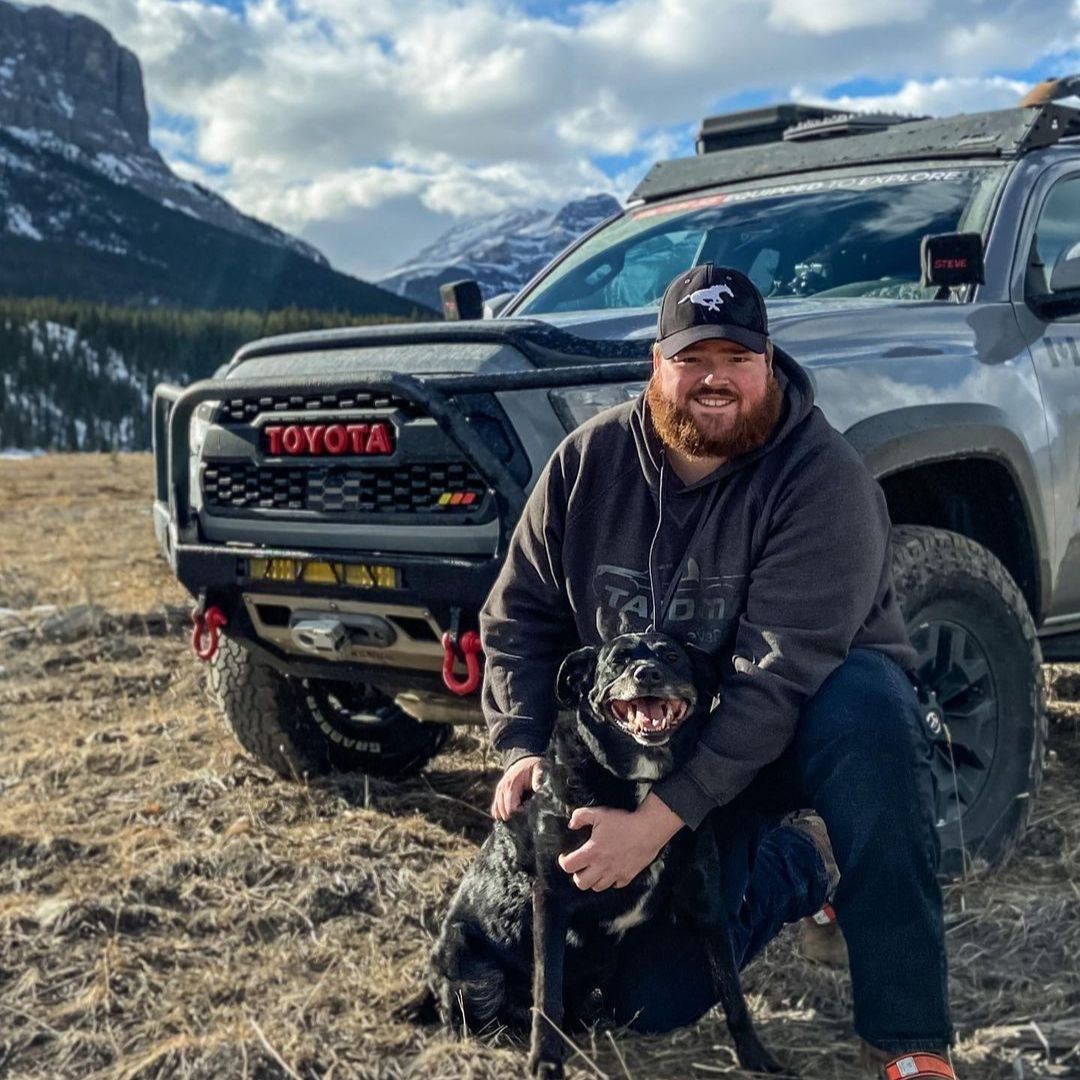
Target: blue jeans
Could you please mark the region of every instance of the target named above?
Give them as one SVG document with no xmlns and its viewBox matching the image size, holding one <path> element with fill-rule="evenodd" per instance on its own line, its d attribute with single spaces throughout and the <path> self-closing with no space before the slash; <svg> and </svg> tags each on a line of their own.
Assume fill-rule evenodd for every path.
<svg viewBox="0 0 1080 1080">
<path fill-rule="evenodd" d="M 715 827 L 721 847 L 723 893 L 736 961 L 743 967 L 787 924 L 817 911 L 825 899 L 826 871 L 814 844 L 799 830 L 779 824 L 783 813 L 812 807 L 825 821 L 841 876 L 833 903 L 849 950 L 856 1033 L 873 1045 L 886 1050 L 937 1049 L 951 1044 L 941 892 L 936 876 L 939 858 L 930 747 L 913 686 L 897 663 L 874 649 L 854 649 L 803 709 L 792 744 L 736 800 L 714 812 L 701 827 Z M 661 1032 L 693 1022 L 716 1003 L 700 938 L 687 925 L 659 918 L 628 933 L 621 944 L 612 1008 L 618 1021 L 640 1031 Z"/>
</svg>

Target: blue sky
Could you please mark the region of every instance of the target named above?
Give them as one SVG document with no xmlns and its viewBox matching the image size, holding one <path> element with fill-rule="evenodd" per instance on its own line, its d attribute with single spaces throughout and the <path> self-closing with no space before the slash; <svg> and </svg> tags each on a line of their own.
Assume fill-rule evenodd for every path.
<svg viewBox="0 0 1080 1080">
<path fill-rule="evenodd" d="M 1074 0 L 903 0 L 592 0 L 416 0 L 409 8 L 391 0 L 53 0 L 102 21 L 142 61 L 155 143 L 176 170 L 217 190 L 243 209 L 316 243 L 337 266 L 370 279 L 387 272 L 460 218 L 528 205 L 553 205 L 604 189 L 624 198 L 654 159 L 690 152 L 702 116 L 780 101 L 832 102 L 845 107 L 937 114 L 1009 106 L 1038 78 L 1080 70 L 1080 20 Z"/>
</svg>

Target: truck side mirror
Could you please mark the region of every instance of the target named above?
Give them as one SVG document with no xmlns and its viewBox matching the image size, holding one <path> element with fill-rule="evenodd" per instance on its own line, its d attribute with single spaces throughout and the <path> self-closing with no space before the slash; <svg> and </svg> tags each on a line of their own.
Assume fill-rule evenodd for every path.
<svg viewBox="0 0 1080 1080">
<path fill-rule="evenodd" d="M 507 292 L 496 295 L 483 303 L 483 319 L 492 319 L 498 317 L 507 306 L 516 294 L 512 292 Z"/>
<path fill-rule="evenodd" d="M 935 286 L 942 290 L 984 282 L 984 264 L 982 236 L 977 233 L 948 233 L 924 236 L 921 245 L 921 283 L 924 287 Z"/>
<path fill-rule="evenodd" d="M 467 320 L 483 318 L 483 303 L 479 285 L 474 279 L 465 279 L 441 285 L 439 289 L 444 318 L 448 320 Z"/>
</svg>

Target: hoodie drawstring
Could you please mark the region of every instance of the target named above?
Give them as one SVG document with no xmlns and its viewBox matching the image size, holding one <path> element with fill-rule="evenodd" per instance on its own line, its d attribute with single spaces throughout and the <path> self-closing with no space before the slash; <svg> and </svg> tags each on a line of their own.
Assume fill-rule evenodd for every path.
<svg viewBox="0 0 1080 1080">
<path fill-rule="evenodd" d="M 658 518 L 648 553 L 648 564 L 651 607 L 651 617 L 647 632 L 652 632 L 656 629 L 658 620 L 661 614 L 657 609 L 657 593 L 654 575 L 654 552 L 661 528 L 663 516 L 663 497 L 664 479 L 666 464 L 666 455 L 662 454 L 659 475 L 658 506 Z"/>
</svg>

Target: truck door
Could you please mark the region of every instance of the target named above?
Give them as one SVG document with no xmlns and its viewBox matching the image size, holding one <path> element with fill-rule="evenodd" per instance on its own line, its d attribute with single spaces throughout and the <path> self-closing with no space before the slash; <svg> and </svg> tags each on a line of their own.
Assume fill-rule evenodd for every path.
<svg viewBox="0 0 1080 1080">
<path fill-rule="evenodd" d="M 1022 262 L 1022 301 L 1015 304 L 1020 331 L 1029 345 L 1046 407 L 1054 493 L 1054 540 L 1052 547 L 1054 590 L 1043 629 L 1065 631 L 1080 627 L 1080 313 L 1046 319 L 1031 306 L 1031 297 L 1048 294 L 1055 265 L 1068 254 L 1080 255 L 1080 170 L 1071 162 L 1071 171 L 1058 169 L 1048 172 L 1035 189 L 1028 218 L 1020 238 L 1018 257 Z"/>
</svg>

